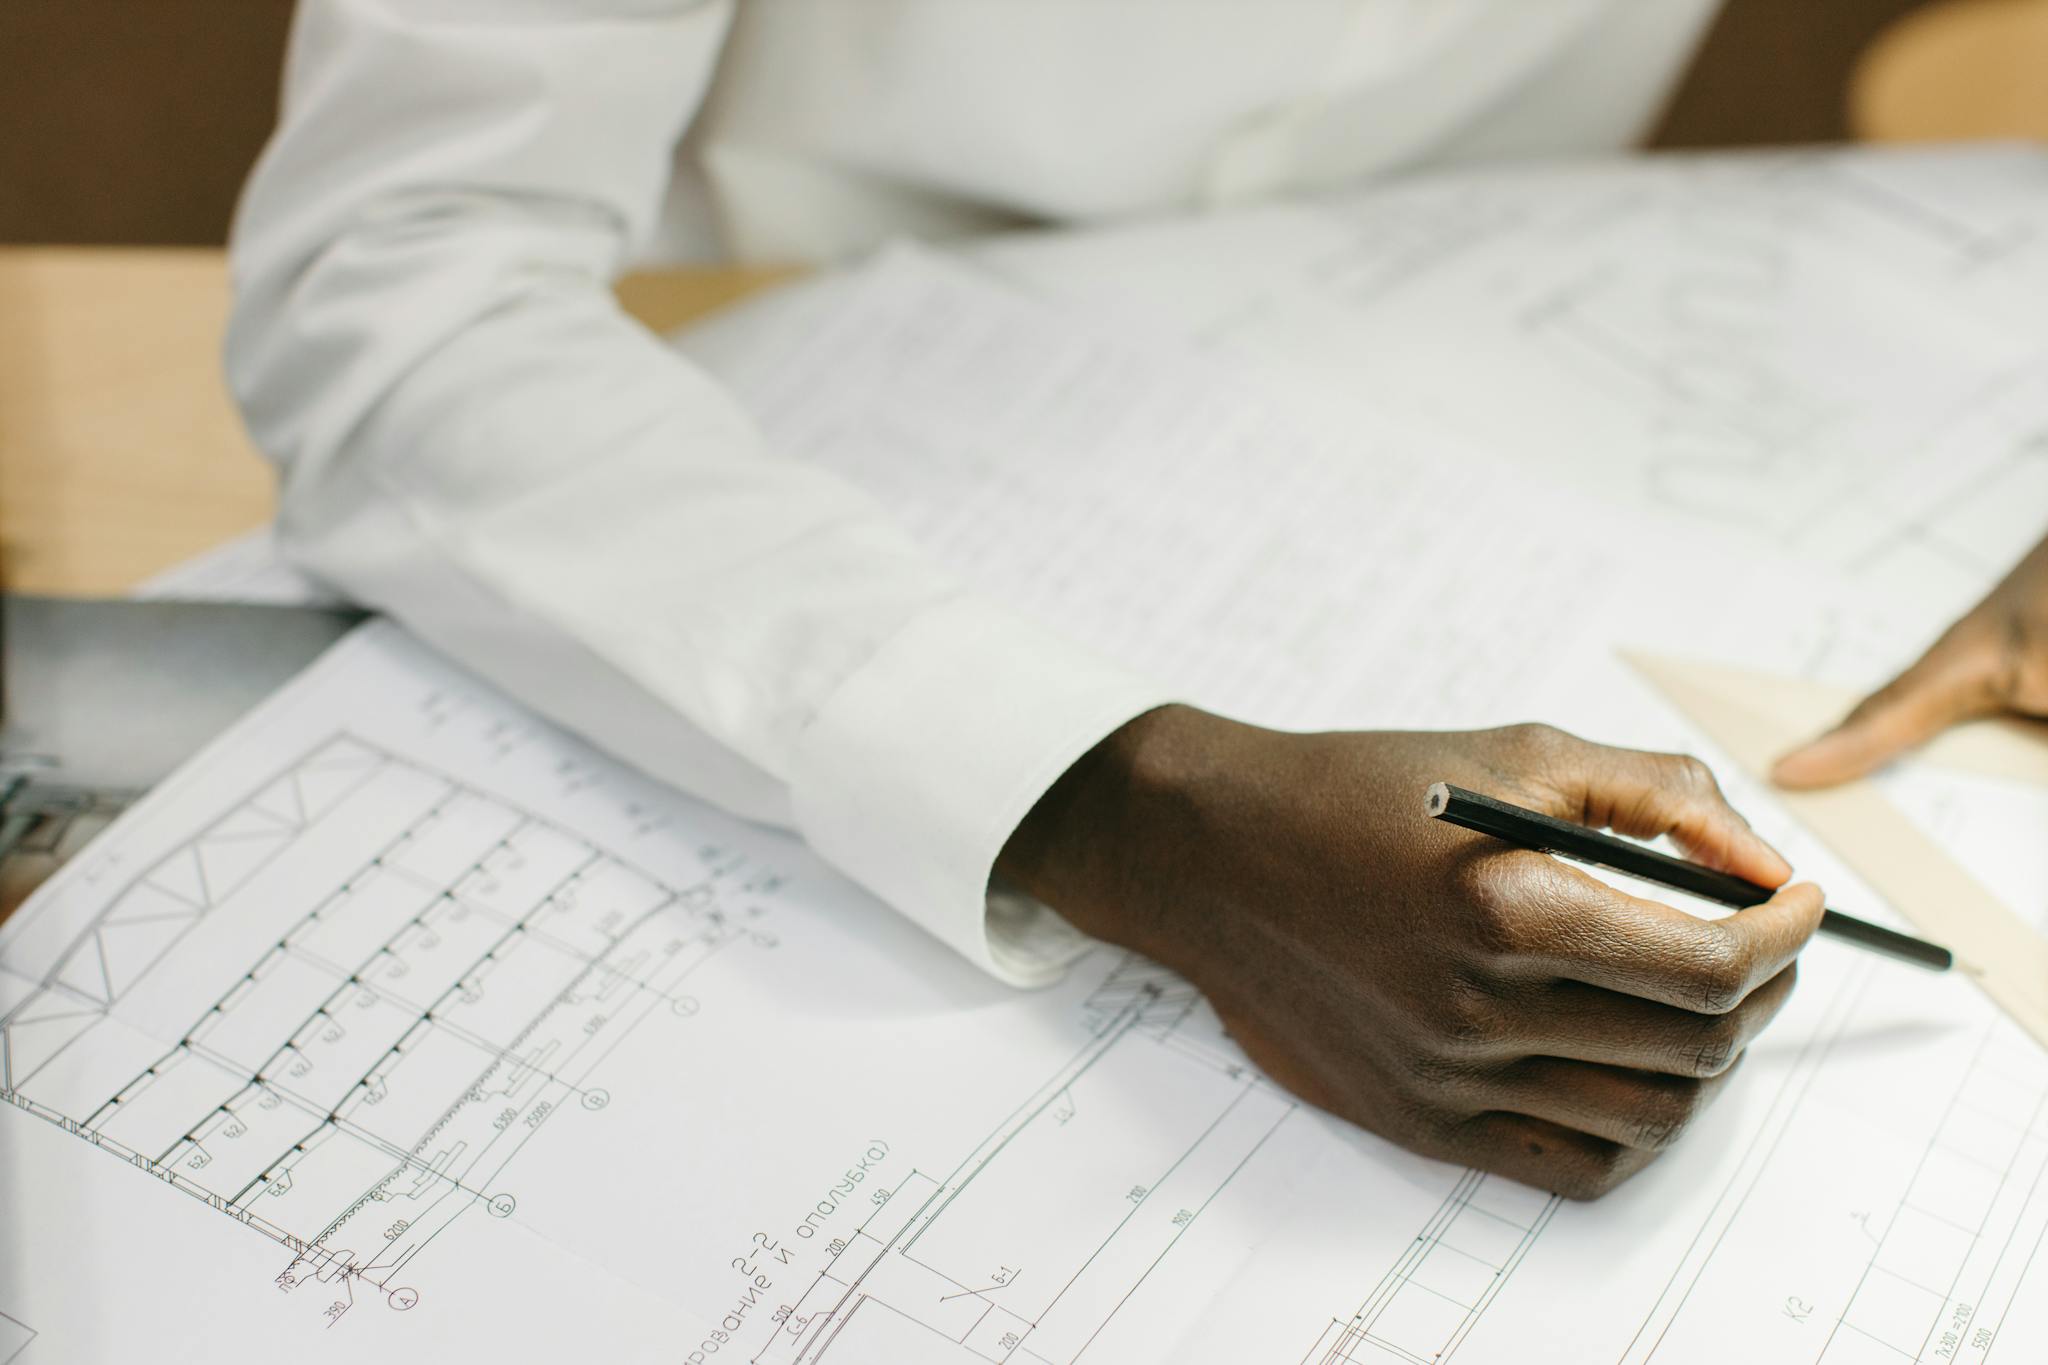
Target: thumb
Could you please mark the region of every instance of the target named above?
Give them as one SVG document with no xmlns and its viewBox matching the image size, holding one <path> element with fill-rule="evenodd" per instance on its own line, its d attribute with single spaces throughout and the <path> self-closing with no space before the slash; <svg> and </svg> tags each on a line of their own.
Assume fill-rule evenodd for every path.
<svg viewBox="0 0 2048 1365">
<path fill-rule="evenodd" d="M 1995 643 L 1967 617 L 1943 636 L 1910 668 L 1856 706 L 1838 726 L 1781 757 L 1773 767 L 1771 778 L 1781 786 L 1797 789 L 1831 786 L 1869 774 L 1903 752 L 1922 743 L 1959 721 L 1999 710 L 1996 683 L 1998 656 Z"/>
</svg>

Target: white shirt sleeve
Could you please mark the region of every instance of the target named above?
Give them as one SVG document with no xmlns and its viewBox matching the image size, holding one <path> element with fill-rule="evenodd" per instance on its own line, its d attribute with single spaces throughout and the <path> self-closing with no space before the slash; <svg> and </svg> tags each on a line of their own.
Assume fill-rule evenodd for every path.
<svg viewBox="0 0 2048 1365">
<path fill-rule="evenodd" d="M 1043 907 L 986 896 L 993 857 L 1040 794 L 1100 737 L 1166 697 L 1050 631 L 962 590 L 859 493 L 816 468 L 775 454 L 727 394 L 616 309 L 607 284 L 652 226 L 680 136 L 711 78 L 730 4 L 657 0 L 303 0 L 292 40 L 281 125 L 244 196 L 232 249 L 237 296 L 226 363 L 255 442 L 282 468 L 281 538 L 293 557 L 549 715 L 647 771 L 751 818 L 795 826 L 824 857 L 984 968 L 1021 985 L 1051 979 L 1080 946 L 1077 935 Z"/>
</svg>

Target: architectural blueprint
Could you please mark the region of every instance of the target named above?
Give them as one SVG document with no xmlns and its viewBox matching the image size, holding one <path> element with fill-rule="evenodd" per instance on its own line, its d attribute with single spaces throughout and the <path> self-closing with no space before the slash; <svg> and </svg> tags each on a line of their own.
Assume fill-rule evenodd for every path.
<svg viewBox="0 0 2048 1365">
<path fill-rule="evenodd" d="M 1297 1106 L 1242 1062 L 1190 989 L 1149 965 L 1105 955 L 1054 997 L 998 989 L 807 861 L 789 841 L 720 821 L 556 736 L 382 625 L 357 636 L 187 774 L 9 925 L 0 958 L 5 1300 L 57 1360 L 156 1357 L 166 1322 L 200 1359 L 379 1350 L 425 1359 L 450 1346 L 527 1360 L 553 1348 L 628 1358 L 818 1358 L 894 1358 L 891 1304 L 996 1356 L 1028 1335 L 1049 1360 L 1078 1357 L 1150 1269 L 1204 1221 L 1214 1260 L 1244 1215 L 1210 1206 Z M 764 852 L 812 884 L 785 884 Z"/>
<path fill-rule="evenodd" d="M 1730 543 L 1788 546 L 1883 589 L 1915 622 L 1932 628 L 2042 533 L 2048 477 L 2048 151 L 2018 145 L 1693 156 L 1446 175 L 1213 219 L 1018 238 L 983 249 L 980 257 L 1039 292 L 1153 331 L 1196 340 L 1306 402 L 1367 416 L 1403 410 L 1598 494 L 1618 511 L 1662 512 L 1718 528 Z"/>
<path fill-rule="evenodd" d="M 2048 1055 L 1961 976 L 1935 977 L 1819 941 L 1790 1005 L 1682 1145 L 1611 1197 L 1586 1206 L 1410 1154 L 1299 1104 L 1250 1066 L 1194 991 L 1150 962 L 1101 948 L 1049 990 L 1021 994 L 987 979 L 779 834 L 735 822 L 563 736 L 387 624 L 362 630 L 135 810 L 0 931 L 0 1361 L 581 1359 L 829 1365 L 1303 1362 L 1307 1365 L 1951 1361 L 2022 1365 L 2048 1358 Z M 1609 504 L 1530 478 L 1465 431 L 1310 410 L 1231 369 L 1076 327 L 957 268 L 904 255 L 764 326 L 706 334 L 695 346 L 789 452 L 830 465 L 886 501 L 959 572 L 1219 707 L 1278 724 L 1473 725 L 1540 715 L 1609 741 L 1724 756 L 1615 657 L 1616 644 L 1770 653 L 1794 673 L 1862 677 L 1907 646 L 1912 624 L 1789 556 L 1726 554 L 1728 532 L 1690 517 L 1615 530 Z M 1892 911 L 1761 789 L 1722 764 L 1736 802 L 1838 906 L 1884 920 Z M 2037 886 L 1983 843 L 1968 852 L 2000 894 Z M 1475 543 L 1514 573 L 1484 583 L 1456 570 Z M 1906 804 L 1919 819 L 1970 806 L 1953 785 Z"/>
<path fill-rule="evenodd" d="M 164 791 L 9 927 L 4 942 L 5 1309 L 49 1360 L 502 1356 L 815 1362 L 1257 1360 L 2034 1360 L 2042 1346 L 2048 1175 L 2048 1059 L 1965 984 L 1817 947 L 1795 1003 L 1685 1145 L 1617 1195 L 1587 1207 L 1408 1155 L 1300 1106 L 1248 1067 L 1194 993 L 1149 963 L 1103 950 L 1050 992 L 999 988 L 814 864 L 798 846 L 660 792 L 523 715 L 384 625 L 357 636 Z M 1794 857 L 1850 896 L 1856 883 L 1785 834 Z"/>
</svg>

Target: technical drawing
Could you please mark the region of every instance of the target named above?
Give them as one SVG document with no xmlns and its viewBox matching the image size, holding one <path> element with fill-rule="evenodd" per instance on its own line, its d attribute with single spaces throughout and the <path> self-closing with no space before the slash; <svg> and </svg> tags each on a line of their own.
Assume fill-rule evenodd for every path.
<svg viewBox="0 0 2048 1365">
<path fill-rule="evenodd" d="M 1946 279 L 1959 279 L 2037 251 L 2043 245 L 2048 219 L 2038 218 L 2038 205 L 2028 205 L 2032 211 L 2018 211 L 2004 202 L 1989 220 L 1979 216 L 1977 206 L 1957 207 L 1934 193 L 1898 184 L 1883 162 L 1830 156 L 1824 151 L 1810 150 L 1786 154 L 1773 168 L 1774 177 L 1794 182 L 1808 200 L 1842 216 L 1858 217 L 1865 241 L 1882 242 L 1906 264 Z"/>
<path fill-rule="evenodd" d="M 2039 1197 L 2048 1189 L 2048 1072 L 2037 1052 L 2001 1019 L 1988 1028 L 1971 1066 L 1954 1093 L 1868 1263 L 1820 1358 L 1821 1365 L 1848 1365 L 1869 1359 L 1987 1357 L 1996 1339 L 1995 1329 L 2016 1295 L 2024 1267 L 2048 1234 L 2048 1208 Z"/>
<path fill-rule="evenodd" d="M 1556 1197 L 1469 1168 L 1461 1175 L 1450 1195 L 1357 1312 L 1347 1320 L 1333 1320 L 1302 1365 L 1373 1365 L 1388 1361 L 1434 1362 L 1451 1358 L 1542 1232 L 1561 1201 Z"/>
<path fill-rule="evenodd" d="M 6 1017 L 0 1083 L 16 1090 L 97 1022 L 120 997 L 217 906 L 229 898 L 314 822 L 329 812 L 379 766 L 378 755 L 348 741 L 337 740 L 195 835 L 130 886 L 67 948 L 46 981 L 40 999 L 28 1001 Z"/>
<path fill-rule="evenodd" d="M 1097 1335 L 1297 1104 L 1237 1056 L 1193 986 L 1142 958 L 1122 961 L 1084 1005 L 1093 1039 L 943 1178 L 913 1169 L 854 1233 L 832 1246 L 832 1261 L 779 1316 L 777 1336 L 750 1358 L 753 1365 L 816 1365 L 820 1362 L 1017 1360 L 1062 1365 L 1084 1358 Z"/>
<path fill-rule="evenodd" d="M 451 1222 L 476 1206 L 504 1218 L 517 1206 L 502 1177 L 523 1146 L 563 1110 L 601 1111 L 610 1097 L 588 1083 L 594 1067 L 650 1014 L 694 1015 L 698 1003 L 681 989 L 692 972 L 731 943 L 773 941 L 720 909 L 712 883 L 674 891 L 568 832 L 481 792 L 345 735 L 333 738 L 139 875 L 58 959 L 39 987 L 0 1022 L 0 1098 L 50 1121 L 291 1249 L 296 1261 L 279 1283 L 333 1283 L 339 1312 L 368 1284 L 402 1310 L 418 1301 L 410 1263 Z M 208 913 L 274 874 L 298 876 L 345 866 L 338 888 L 305 913 L 303 895 L 244 899 L 217 929 L 269 933 L 239 976 L 173 1040 L 154 1040 L 121 1016 L 121 1003 L 151 986 L 150 969 L 186 936 L 208 932 Z M 271 903 L 283 907 L 281 921 L 264 923 Z"/>
<path fill-rule="evenodd" d="M 25 1352 L 37 1335 L 35 1331 L 4 1312 L 0 1312 L 0 1365 L 10 1365 Z"/>
<path fill-rule="evenodd" d="M 2000 488 L 2034 508 L 2048 482 L 2040 453 L 2048 407 L 2038 382 L 2041 348 L 1983 300 L 1999 300 L 2001 272 L 2041 271 L 2042 225 L 2022 215 L 1975 221 L 1935 201 L 1909 195 L 1858 163 L 1804 153 L 1705 176 L 1717 193 L 1697 195 L 1680 179 L 1673 195 L 1617 199 L 1615 213 L 1638 216 L 1650 238 L 1616 263 L 1569 251 L 1518 304 L 1518 335 L 1597 393 L 1640 456 L 1642 490 L 1654 503 L 1685 515 L 1754 525 L 1761 506 L 1818 544 L 1832 562 L 1862 571 L 1907 540 L 1978 575 L 1998 571 L 2039 532 L 2037 517 L 1986 543 L 1979 519 L 1957 523 L 1949 518 Z M 1884 403 L 1869 402 L 1870 371 L 1904 362 L 1881 345 L 1860 356 L 1853 312 L 1837 323 L 1815 293 L 1846 246 L 1947 303 L 1938 325 L 1957 332 L 1950 359 L 1915 353 L 1916 383 Z"/>
<path fill-rule="evenodd" d="M 2039 535 L 2038 509 L 2048 489 L 2042 331 L 2023 303 L 2048 285 L 2048 202 L 2032 160 L 1963 162 L 1931 180 L 1907 161 L 1801 153 L 1665 161 L 1655 167 L 1538 177 L 1434 180 L 1306 205 L 1270 235 L 1289 268 L 1251 277 L 1234 293 L 1219 286 L 1188 326 L 1206 342 L 1287 380 L 1364 377 L 1358 396 L 1375 411 L 1390 407 L 1493 448 L 1553 447 L 1593 491 L 1720 528 L 1799 533 L 1802 554 L 1853 571 L 1907 542 L 1908 566 L 1954 559 L 1952 572 L 1975 577 L 2001 570 Z M 1462 338 L 1459 363 L 1448 367 L 1408 338 L 1451 328 Z M 1474 382 L 1496 391 L 1498 402 L 1475 409 L 1466 399 Z"/>
<path fill-rule="evenodd" d="M 1829 1324 L 1815 1365 L 1860 1365 L 1869 1361 L 1985 1361 L 2034 1258 L 2048 1242 L 2048 1059 L 2010 1020 L 1972 998 L 1978 1046 L 1959 1079 L 1946 1055 L 1923 1077 L 1947 1102 L 1934 1109 L 1924 1148 L 1909 1169 L 1857 1173 L 1856 1187 L 1899 1188 L 1897 1207 L 1863 1211 L 1840 1308 L 1833 1316 L 1795 1294 L 1762 1320 L 1761 1330 L 1818 1314 Z M 1819 1087 L 1888 1094 L 1868 1080 L 1841 1077 L 1855 1065 L 1834 1054 L 1855 1033 L 1873 975 L 1866 965 L 1842 982 L 1773 1094 L 1728 1179 L 1621 1358 L 1620 1365 L 1650 1365 L 1669 1351 L 1689 1360 L 1709 1343 L 1723 1349 L 1737 1319 L 1711 1310 L 1756 1271 L 1759 1247 L 1783 1241 L 1775 1210 L 1795 1195 L 1769 1187 L 1825 1162 L 1839 1117 L 1825 1118 L 1827 1136 L 1801 1128 L 1802 1111 Z M 1330 1322 L 1302 1365 L 1370 1365 L 1451 1360 L 1550 1220 L 1561 1201 L 1468 1169 L 1431 1220 L 1354 1315 Z M 1886 1078 L 1908 1090 L 1919 1077 L 1906 1073 Z M 1792 1256 L 1810 1260 L 1819 1244 L 1802 1243 Z M 1804 1141 L 1816 1149 L 1804 1158 L 1787 1161 Z M 1756 1318 L 1743 1318 L 1741 1330 L 1760 1330 Z M 1725 1271 L 1728 1290 L 1711 1282 Z"/>
<path fill-rule="evenodd" d="M 1782 1083 L 1733 1175 L 1621 1359 L 1621 1365 L 1649 1365 L 1660 1358 L 1695 1358 L 1709 1341 L 1724 1350 L 1737 1327 L 1758 1337 L 1789 1322 L 1826 1325 L 1813 1347 L 1816 1365 L 1859 1365 L 1867 1361 L 1986 1361 L 2033 1258 L 2048 1244 L 2048 1056 L 1988 1002 L 1971 1000 L 1977 1044 L 1959 1076 L 1950 1053 L 1932 1054 L 1919 1066 L 1843 1057 L 1869 1001 L 1873 973 L 1865 967 L 1844 983 Z M 1886 1155 L 1858 1152 L 1853 1211 L 1842 1205 L 1845 1233 L 1800 1245 L 1793 1282 L 1840 1286 L 1831 1295 L 1787 1296 L 1780 1312 L 1742 1323 L 1714 1309 L 1784 1241 L 1775 1208 L 1792 1194 L 1778 1182 L 1804 1180 L 1832 1153 L 1845 1095 L 1922 1094 L 1928 1102 L 1890 1120 Z M 1897 1190 L 1895 1202 L 1871 1204 L 1867 1190 Z"/>
<path fill-rule="evenodd" d="M 1995 581 L 2041 529 L 2037 510 L 2048 503 L 2048 385 L 2032 374 L 1992 385 L 1920 442 L 1918 468 L 1936 464 L 1936 455 L 1949 474 L 1947 484 L 1931 493 L 1924 485 L 1886 488 L 1882 501 L 1893 525 L 1887 535 L 1873 540 L 1845 566 L 1859 576 L 1880 572 L 1892 561 L 1915 569 L 1924 562 L 1944 566 L 1974 581 Z"/>
</svg>

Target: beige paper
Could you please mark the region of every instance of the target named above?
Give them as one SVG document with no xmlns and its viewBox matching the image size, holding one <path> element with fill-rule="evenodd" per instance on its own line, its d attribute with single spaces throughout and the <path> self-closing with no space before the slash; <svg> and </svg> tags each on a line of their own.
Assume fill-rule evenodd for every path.
<svg viewBox="0 0 2048 1365">
<path fill-rule="evenodd" d="M 1866 781 L 1820 792 L 1780 794 L 1789 811 L 1925 934 L 1953 949 L 1959 962 L 1994 1000 L 2038 1040 L 2048 1046 L 2048 942 Z M 1777 756 L 1838 716 L 1853 698 L 1807 683 L 1688 660 L 1630 654 L 1627 661 L 1750 773 L 1763 777 Z M 2036 727 L 1983 725 L 1967 727 L 1929 749 L 1928 756 L 1956 768 L 2011 778 L 2048 781 L 2048 754 Z"/>
</svg>

